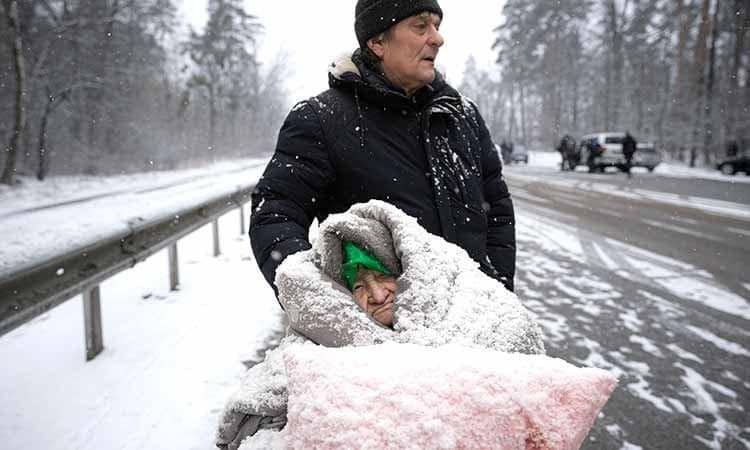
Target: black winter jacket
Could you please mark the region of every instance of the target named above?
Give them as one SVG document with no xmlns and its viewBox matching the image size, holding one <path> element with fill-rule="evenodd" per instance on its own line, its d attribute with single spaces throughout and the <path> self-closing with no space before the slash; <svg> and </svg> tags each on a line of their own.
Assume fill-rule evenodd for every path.
<svg viewBox="0 0 750 450">
<path fill-rule="evenodd" d="M 377 199 L 391 203 L 417 219 L 426 230 L 460 246 L 481 265 L 482 270 L 512 290 L 515 267 L 515 234 L 513 205 L 502 175 L 502 167 L 486 127 L 475 105 L 463 97 L 438 74 L 434 82 L 409 97 L 362 61 L 356 51 L 353 56 L 333 63 L 329 71 L 330 89 L 293 107 L 281 128 L 275 152 L 252 196 L 252 213 L 249 234 L 254 255 L 265 277 L 272 286 L 277 267 L 287 255 L 310 248 L 307 232 L 313 220 L 323 221 L 329 214 L 346 211 L 352 204 Z"/>
</svg>

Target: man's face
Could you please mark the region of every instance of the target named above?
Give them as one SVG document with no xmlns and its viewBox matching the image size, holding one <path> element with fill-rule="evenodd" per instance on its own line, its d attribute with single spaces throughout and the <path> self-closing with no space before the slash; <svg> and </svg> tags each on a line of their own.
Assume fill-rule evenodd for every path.
<svg viewBox="0 0 750 450">
<path fill-rule="evenodd" d="M 384 326 L 391 327 L 393 323 L 393 304 L 397 287 L 397 283 L 395 278 L 375 271 L 360 268 L 357 274 L 353 288 L 353 295 L 356 302 L 364 311 L 378 322 Z"/>
<path fill-rule="evenodd" d="M 440 47 L 445 43 L 439 31 L 441 20 L 439 16 L 433 13 L 424 12 L 399 22 L 391 28 L 385 39 L 379 40 L 371 40 L 371 49 L 382 61 L 383 69 L 387 78 L 396 85 L 403 88 L 409 96 L 435 79 L 435 70 L 434 63 Z"/>
</svg>

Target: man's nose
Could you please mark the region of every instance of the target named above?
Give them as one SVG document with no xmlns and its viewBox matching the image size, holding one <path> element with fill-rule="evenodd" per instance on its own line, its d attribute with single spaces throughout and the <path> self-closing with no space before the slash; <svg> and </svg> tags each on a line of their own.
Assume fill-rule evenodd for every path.
<svg viewBox="0 0 750 450">
<path fill-rule="evenodd" d="M 433 27 L 432 30 L 431 35 L 428 41 L 429 45 L 439 48 L 444 44 L 444 40 L 442 36 L 437 28 Z"/>
</svg>

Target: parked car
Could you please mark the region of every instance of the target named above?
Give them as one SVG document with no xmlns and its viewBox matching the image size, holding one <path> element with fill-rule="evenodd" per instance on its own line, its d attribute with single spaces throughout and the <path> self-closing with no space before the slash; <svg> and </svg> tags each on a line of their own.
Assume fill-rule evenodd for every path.
<svg viewBox="0 0 750 450">
<path fill-rule="evenodd" d="M 518 163 L 523 162 L 527 165 L 529 160 L 528 150 L 524 145 L 516 144 L 513 148 L 512 152 L 510 156 L 511 163 Z"/>
<path fill-rule="evenodd" d="M 750 177 L 750 156 L 746 155 L 741 155 L 743 156 L 731 157 L 726 159 L 720 162 L 716 165 L 716 168 L 725 174 L 729 175 L 733 175 L 739 172 L 743 172 Z"/>
<path fill-rule="evenodd" d="M 625 160 L 622 150 L 622 142 L 625 136 L 624 132 L 602 132 L 583 136 L 580 143 L 580 152 L 581 156 L 580 163 L 588 166 L 590 172 L 602 171 L 607 167 L 616 167 L 623 171 L 625 167 Z"/>
<path fill-rule="evenodd" d="M 636 151 L 633 158 L 633 167 L 645 167 L 650 173 L 663 161 L 659 152 L 658 152 L 653 143 L 647 142 L 642 143 L 638 143 Z"/>
</svg>

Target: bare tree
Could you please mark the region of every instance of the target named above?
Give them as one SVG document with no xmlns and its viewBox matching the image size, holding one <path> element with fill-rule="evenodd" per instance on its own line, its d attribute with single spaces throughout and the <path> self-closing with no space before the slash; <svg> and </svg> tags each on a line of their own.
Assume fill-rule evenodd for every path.
<svg viewBox="0 0 750 450">
<path fill-rule="evenodd" d="M 705 97 L 704 102 L 705 106 L 704 111 L 704 145 L 703 152 L 705 164 L 709 164 L 711 160 L 713 135 L 714 130 L 713 126 L 712 109 L 714 89 L 717 42 L 719 27 L 718 19 L 721 6 L 721 0 L 715 0 L 714 12 L 712 17 L 707 79 L 706 78 Z"/>
<path fill-rule="evenodd" d="M 586 0 L 561 2 L 553 0 L 524 1 L 507 0 L 494 44 L 502 74 L 501 86 L 514 85 L 513 110 L 527 111 L 529 139 L 547 144 L 560 130 L 582 134 L 599 130 L 635 130 L 640 140 L 653 140 L 677 159 L 685 149 L 692 151 L 693 164 L 700 154 L 700 163 L 709 164 L 718 156 L 721 142 L 738 141 L 741 148 L 750 146 L 750 72 L 750 56 L 747 52 L 750 0 Z"/>
<path fill-rule="evenodd" d="M 6 150 L 6 156 L 5 167 L 0 178 L 0 182 L 10 185 L 14 184 L 15 180 L 17 156 L 26 127 L 25 88 L 26 79 L 25 70 L 24 50 L 18 11 L 18 2 L 14 0 L 2 0 L 2 4 L 6 21 L 8 25 L 10 34 L 15 76 L 15 100 L 14 126 L 12 130 L 10 141 Z"/>
</svg>

